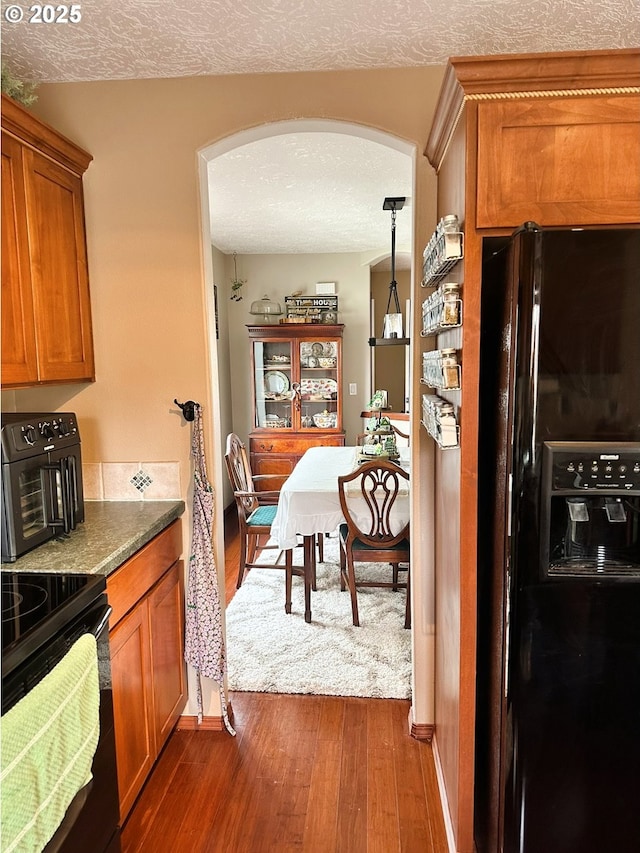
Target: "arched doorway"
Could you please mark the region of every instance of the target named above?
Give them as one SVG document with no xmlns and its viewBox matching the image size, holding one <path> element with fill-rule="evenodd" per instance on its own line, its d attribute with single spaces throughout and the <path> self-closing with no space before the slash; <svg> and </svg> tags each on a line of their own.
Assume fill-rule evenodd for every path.
<svg viewBox="0 0 640 853">
<path fill-rule="evenodd" d="M 344 402 L 347 443 L 354 443 L 356 434 L 362 430 L 360 413 L 369 398 L 372 380 L 371 351 L 367 342 L 370 335 L 370 268 L 390 249 L 389 215 L 381 209 L 385 196 L 406 195 L 411 200 L 415 178 L 415 146 L 372 128 L 331 120 L 295 120 L 270 124 L 243 131 L 213 144 L 199 152 L 203 243 L 206 248 L 205 262 L 211 355 L 212 398 L 215 402 L 213 450 L 217 492 L 230 502 L 230 491 L 224 475 L 223 454 L 226 435 L 233 430 L 245 440 L 251 423 L 248 383 L 236 379 L 249 376 L 249 347 L 245 326 L 250 320 L 248 310 L 250 302 L 263 296 L 263 290 L 279 301 L 294 288 L 287 282 L 288 291 L 276 292 L 283 278 L 267 278 L 266 248 L 258 248 L 259 260 L 249 252 L 239 256 L 244 265 L 238 275 L 247 279 L 243 304 L 231 303 L 227 292 L 233 253 L 239 247 L 231 242 L 217 247 L 218 236 L 212 226 L 212 210 L 221 195 L 223 211 L 242 220 L 242 206 L 233 195 L 234 185 L 223 187 L 216 181 L 219 173 L 215 166 L 227 158 L 235 168 L 228 170 L 235 179 L 235 187 L 261 172 L 273 184 L 273 169 L 261 159 L 258 168 L 252 168 L 247 152 L 262 158 L 267 147 L 260 144 L 269 140 L 283 142 L 288 156 L 295 157 L 300 152 L 289 143 L 302 135 L 313 135 L 327 145 L 336 143 L 335 151 L 343 151 L 342 140 L 361 150 L 359 169 L 369 171 L 377 183 L 373 205 L 383 224 L 384 236 L 356 253 L 359 270 L 354 286 L 344 290 L 338 285 L 340 308 L 347 315 L 340 319 L 347 326 L 344 363 L 349 365 L 350 374 L 343 377 L 345 389 L 355 385 L 359 392 Z M 345 169 L 342 156 L 328 151 L 323 162 L 329 171 L 335 164 L 334 186 L 339 183 L 335 204 L 349 206 L 357 180 L 353 167 Z M 405 175 L 395 183 L 385 183 L 383 161 L 402 163 Z M 407 255 L 411 258 L 414 212 L 410 202 L 403 215 L 408 226 Z M 217 535 L 222 542 L 222 515 L 217 513 Z M 275 242 L 275 254 L 286 254 L 285 244 Z M 314 281 L 333 279 L 333 275 L 318 272 Z M 210 298 L 217 283 L 217 309 Z"/>
</svg>

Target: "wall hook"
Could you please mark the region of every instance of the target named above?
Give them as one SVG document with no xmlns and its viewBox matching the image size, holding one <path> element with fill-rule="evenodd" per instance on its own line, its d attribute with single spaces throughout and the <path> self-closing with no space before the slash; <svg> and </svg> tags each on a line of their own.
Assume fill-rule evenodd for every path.
<svg viewBox="0 0 640 853">
<path fill-rule="evenodd" d="M 190 422 L 195 420 L 195 406 L 198 404 L 190 400 L 183 403 L 178 402 L 178 400 L 174 398 L 174 403 L 182 410 L 185 420 Z"/>
</svg>

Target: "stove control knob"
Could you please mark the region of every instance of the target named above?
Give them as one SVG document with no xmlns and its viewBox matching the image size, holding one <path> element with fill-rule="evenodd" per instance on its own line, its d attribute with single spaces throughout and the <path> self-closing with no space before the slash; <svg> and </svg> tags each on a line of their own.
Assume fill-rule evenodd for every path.
<svg viewBox="0 0 640 853">
<path fill-rule="evenodd" d="M 57 427 L 59 434 L 64 437 L 69 435 L 71 431 L 69 425 L 64 420 L 60 420 L 60 421 Z"/>
<path fill-rule="evenodd" d="M 30 425 L 26 426 L 27 427 L 22 427 L 22 436 L 25 443 L 31 446 L 35 443 L 37 436 L 36 431 L 34 427 Z"/>
<path fill-rule="evenodd" d="M 50 423 L 45 422 L 40 425 L 40 430 L 41 434 L 44 439 L 51 440 L 55 437 L 55 433 Z"/>
</svg>

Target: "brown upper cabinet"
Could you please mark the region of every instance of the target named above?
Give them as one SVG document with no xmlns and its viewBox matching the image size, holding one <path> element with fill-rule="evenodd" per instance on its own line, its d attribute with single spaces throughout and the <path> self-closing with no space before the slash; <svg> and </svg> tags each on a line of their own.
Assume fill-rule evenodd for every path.
<svg viewBox="0 0 640 853">
<path fill-rule="evenodd" d="M 2 99 L 2 386 L 6 388 L 94 380 L 94 362 L 84 217 L 82 176 L 91 161 L 91 156 L 3 94 Z"/>
<path fill-rule="evenodd" d="M 438 112 L 427 151 L 430 162 L 439 172 L 450 145 L 454 144 L 459 121 L 466 126 L 466 149 L 475 159 L 468 162 L 467 178 L 475 179 L 475 229 L 513 228 L 530 219 L 543 226 L 624 224 L 640 222 L 640 63 L 637 50 L 630 51 L 452 59 L 448 67 Z"/>
<path fill-rule="evenodd" d="M 476 224 L 478 228 L 502 227 L 532 219 L 543 226 L 560 226 L 574 224 L 590 225 L 637 222 L 640 217 L 640 174 L 638 152 L 640 144 L 640 95 L 618 96 L 599 95 L 590 97 L 542 98 L 478 103 L 478 184 Z"/>
</svg>

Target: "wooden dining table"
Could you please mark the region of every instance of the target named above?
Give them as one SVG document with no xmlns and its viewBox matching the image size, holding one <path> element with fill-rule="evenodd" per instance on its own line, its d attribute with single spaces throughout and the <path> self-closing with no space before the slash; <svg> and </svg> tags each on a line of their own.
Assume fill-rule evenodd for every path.
<svg viewBox="0 0 640 853">
<path fill-rule="evenodd" d="M 339 500 L 338 477 L 348 474 L 358 467 L 361 447 L 345 446 L 341 447 L 312 447 L 305 452 L 281 488 L 275 517 L 271 529 L 271 537 L 282 550 L 295 548 L 301 535 L 303 539 L 305 583 L 315 590 L 315 544 L 318 534 L 329 534 L 334 532 L 344 520 Z M 399 495 L 393 510 L 392 523 L 399 531 L 409 520 L 409 492 Z M 399 463 L 408 471 L 409 461 L 409 448 L 402 448 Z M 310 601 L 305 601 L 305 621 L 311 622 Z M 363 522 L 370 515 L 363 500 L 362 501 Z M 355 512 L 357 521 L 358 513 L 356 501 Z"/>
</svg>

